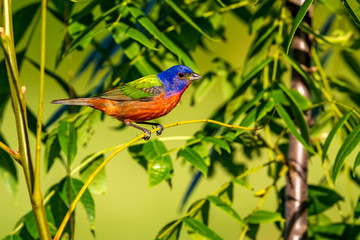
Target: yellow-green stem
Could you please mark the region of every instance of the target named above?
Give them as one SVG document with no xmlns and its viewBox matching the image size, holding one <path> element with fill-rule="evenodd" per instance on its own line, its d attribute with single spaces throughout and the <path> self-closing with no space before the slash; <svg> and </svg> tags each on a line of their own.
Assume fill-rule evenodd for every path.
<svg viewBox="0 0 360 240">
<path fill-rule="evenodd" d="M 101 165 L 99 165 L 97 169 L 92 173 L 84 184 L 75 198 L 63 220 L 53 240 L 59 240 L 71 215 L 80 199 L 89 185 L 95 177 L 105 166 L 111 159 L 121 151 L 125 149 L 133 144 L 143 138 L 146 134 L 145 133 L 133 139 L 117 148 L 109 157 L 104 160 Z M 164 129 L 171 127 L 188 124 L 199 123 L 211 123 L 230 128 L 248 130 L 256 130 L 256 129 L 227 124 L 213 120 L 209 119 L 203 119 L 199 120 L 194 120 L 178 122 L 164 126 Z M 156 128 L 150 131 L 153 133 L 161 129 Z"/>
</svg>

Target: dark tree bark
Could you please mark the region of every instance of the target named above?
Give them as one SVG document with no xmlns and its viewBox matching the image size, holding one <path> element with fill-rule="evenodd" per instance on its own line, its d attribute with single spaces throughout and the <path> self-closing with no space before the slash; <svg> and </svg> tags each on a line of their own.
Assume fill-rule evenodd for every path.
<svg viewBox="0 0 360 240">
<path fill-rule="evenodd" d="M 307 228 L 308 224 L 307 219 L 307 179 L 308 155 L 302 144 L 291 135 L 290 134 L 289 143 L 288 157 L 287 161 L 289 168 L 287 175 L 285 206 L 286 220 L 285 239 L 290 240 L 307 239 Z M 306 70 L 310 69 L 310 58 L 311 40 L 308 34 L 299 29 L 296 32 L 291 45 L 291 53 L 294 59 Z M 310 91 L 304 79 L 293 69 L 292 74 L 291 87 L 310 100 Z M 304 0 L 293 0 L 287 2 L 287 7 L 291 12 L 293 17 L 295 17 Z M 311 25 L 311 21 L 312 5 L 302 21 L 310 25 Z M 308 124 L 310 123 L 311 113 L 312 112 L 308 111 L 305 114 Z"/>
</svg>

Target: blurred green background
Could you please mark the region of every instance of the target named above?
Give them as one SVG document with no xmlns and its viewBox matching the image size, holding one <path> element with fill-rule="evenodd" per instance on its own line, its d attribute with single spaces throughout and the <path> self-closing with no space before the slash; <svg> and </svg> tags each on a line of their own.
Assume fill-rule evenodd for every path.
<svg viewBox="0 0 360 240">
<path fill-rule="evenodd" d="M 186 163 L 172 155 L 175 170 L 172 189 L 164 183 L 152 188 L 148 188 L 148 175 L 129 155 L 127 151 L 123 151 L 108 164 L 106 169 L 107 175 L 108 189 L 105 195 L 94 195 L 96 207 L 96 239 L 152 239 L 165 224 L 182 216 L 185 212 L 179 210 L 180 203 L 193 175 L 193 170 Z M 246 25 L 230 12 L 225 15 L 227 26 L 225 43 L 205 42 L 211 51 L 197 50 L 193 56 L 199 68 L 199 75 L 207 71 L 212 67 L 211 60 L 218 55 L 240 68 L 244 65 L 244 60 L 252 38 Z M 17 197 L 14 199 L 5 188 L 3 184 L 0 184 L 0 239 L 12 231 L 17 221 L 31 209 L 23 176 L 20 168 L 18 168 L 20 182 Z M 75 165 L 90 153 L 126 142 L 138 134 L 137 130 L 128 127 L 120 131 L 115 129 L 120 123 L 115 119 L 106 116 L 104 121 L 97 124 L 95 133 L 86 147 L 78 149 Z M 179 121 L 208 118 L 210 113 L 216 109 L 223 98 L 220 83 L 219 87 L 215 87 L 203 101 L 191 108 L 190 97 L 193 93 L 191 85 L 185 93 L 179 105 L 168 115 L 160 119 L 160 123 L 165 124 Z M 64 28 L 48 12 L 47 25 L 46 66 L 53 70 L 55 65 L 55 57 L 64 35 Z M 238 239 L 242 230 L 237 222 L 220 210 L 211 208 L 210 226 L 225 239 Z M 28 105 L 37 113 L 39 82 L 39 72 L 25 60 L 21 72 L 21 82 L 27 89 L 25 97 Z M 225 182 L 233 178 L 221 168 L 215 166 L 215 173 L 212 178 L 202 179 L 190 199 L 190 203 L 215 191 Z M 258 202 L 251 191 L 236 186 L 234 207 L 242 217 L 250 213 Z M 67 96 L 52 79 L 46 76 L 44 102 L 44 117 L 45 121 L 58 107 L 49 103 L 53 100 Z M 16 149 L 17 141 L 12 105 L 8 102 L 4 119 L 1 119 L 1 130 L 12 148 Z M 68 74 L 77 70 L 89 50 L 76 51 L 64 60 L 56 71 L 66 79 Z M 81 205 L 76 208 L 76 239 L 92 239 L 86 214 Z M 26 45 L 29 49 L 27 55 L 38 62 L 40 58 L 40 26 L 35 26 L 34 36 L 31 42 L 21 41 L 20 48 Z M 165 130 L 161 138 L 176 136 L 191 136 L 202 126 L 198 125 L 186 125 Z M 61 172 L 58 160 L 51 171 L 41 179 L 43 192 L 62 178 L 66 172 Z M 254 188 L 254 193 L 269 184 L 271 180 L 264 169 L 250 176 L 249 182 Z M 280 233 L 272 223 L 260 225 L 258 239 L 279 239 Z M 309 182 L 317 183 L 323 174 L 319 159 L 314 158 L 309 164 Z M 92 70 L 88 70 L 81 78 L 74 83 L 74 87 L 80 94 L 92 87 L 87 84 Z M 342 70 L 345 76 L 354 77 L 341 61 L 336 60 L 328 65 L 326 71 Z M 313 22 L 318 28 L 329 13 L 325 8 L 315 9 Z M 341 175 L 336 184 L 338 192 L 347 196 L 349 186 Z M 277 206 L 273 191 L 261 208 L 272 210 Z M 267 152 L 263 152 L 262 157 L 254 157 L 249 166 L 256 166 L 267 157 Z M 13 11 L 35 1 L 13 1 Z M 165 141 L 168 149 L 181 145 L 185 141 Z M 82 8 L 88 2 L 79 0 L 76 7 Z M 35 138 L 31 134 L 31 147 L 35 150 Z M 359 196 L 358 188 L 353 187 L 353 196 Z M 238 154 L 238 162 L 247 161 Z M 349 211 L 349 204 L 343 203 L 343 208 Z M 188 239 L 187 234 L 181 234 L 182 239 Z M 353 153 L 349 158 L 352 162 L 355 156 Z M 279 185 L 285 184 L 283 178 Z M 339 2 L 331 1 L 335 6 Z"/>
</svg>

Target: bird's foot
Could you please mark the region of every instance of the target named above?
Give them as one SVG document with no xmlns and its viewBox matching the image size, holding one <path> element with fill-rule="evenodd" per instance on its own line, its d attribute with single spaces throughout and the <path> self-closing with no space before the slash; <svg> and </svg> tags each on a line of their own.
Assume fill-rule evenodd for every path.
<svg viewBox="0 0 360 240">
<path fill-rule="evenodd" d="M 160 129 L 156 132 L 158 137 L 159 136 L 162 134 L 162 133 L 164 129 L 165 128 L 161 125 L 159 124 L 155 126 Z"/>
<path fill-rule="evenodd" d="M 142 138 L 146 141 L 148 141 L 150 139 L 151 135 L 151 131 L 146 129 L 144 129 L 144 133 L 146 133 L 146 135 Z"/>
</svg>

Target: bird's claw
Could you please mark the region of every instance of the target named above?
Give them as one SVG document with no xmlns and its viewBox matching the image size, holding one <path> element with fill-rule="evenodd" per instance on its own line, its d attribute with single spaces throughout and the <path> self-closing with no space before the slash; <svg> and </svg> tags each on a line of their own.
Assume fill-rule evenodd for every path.
<svg viewBox="0 0 360 240">
<path fill-rule="evenodd" d="M 148 130 L 143 132 L 147 134 L 142 138 L 146 141 L 148 141 L 150 139 L 151 135 L 151 131 Z"/>
<path fill-rule="evenodd" d="M 160 125 L 155 126 L 160 129 L 156 132 L 158 137 L 159 136 L 162 134 L 162 133 L 164 129 L 164 127 L 163 126 L 159 124 Z"/>
</svg>

